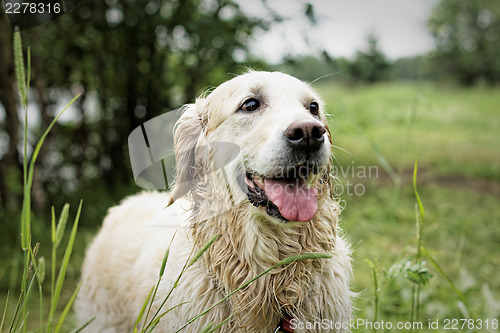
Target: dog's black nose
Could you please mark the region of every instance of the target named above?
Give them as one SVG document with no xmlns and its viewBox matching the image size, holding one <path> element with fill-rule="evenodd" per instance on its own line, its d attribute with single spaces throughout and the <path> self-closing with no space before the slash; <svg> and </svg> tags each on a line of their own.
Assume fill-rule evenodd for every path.
<svg viewBox="0 0 500 333">
<path fill-rule="evenodd" d="M 309 120 L 294 121 L 285 131 L 285 135 L 289 143 L 295 148 L 307 150 L 315 150 L 319 148 L 324 141 L 324 133 L 326 133 L 326 128 L 321 124 L 315 121 Z"/>
</svg>

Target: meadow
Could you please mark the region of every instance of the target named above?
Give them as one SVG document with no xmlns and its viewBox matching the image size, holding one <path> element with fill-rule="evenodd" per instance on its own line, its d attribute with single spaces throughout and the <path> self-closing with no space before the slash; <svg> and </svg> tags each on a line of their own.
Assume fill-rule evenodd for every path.
<svg viewBox="0 0 500 333">
<path fill-rule="evenodd" d="M 423 323 L 423 331 L 450 332 L 444 326 L 447 319 L 469 319 L 480 320 L 492 327 L 492 321 L 499 318 L 500 310 L 500 214 L 500 154 L 498 130 L 500 126 L 500 88 L 477 87 L 468 89 L 427 83 L 382 83 L 371 85 L 347 86 L 321 80 L 314 85 L 324 98 L 330 118 L 329 125 L 333 138 L 337 183 L 335 188 L 343 207 L 341 225 L 353 246 L 353 289 L 360 294 L 355 301 L 355 318 L 376 322 L 401 322 L 418 321 Z M 66 283 L 62 289 L 61 300 L 67 301 L 78 284 L 79 269 L 85 249 L 97 229 L 81 223 L 66 274 Z M 34 232 L 42 238 L 40 252 L 50 259 L 50 221 L 32 220 Z M 3 286 L 20 279 L 22 274 L 12 274 L 12 268 L 22 271 L 22 263 L 15 267 L 11 252 L 2 259 L 0 275 Z M 32 297 L 28 322 L 31 330 L 38 326 L 38 297 Z M 426 216 L 420 215 L 413 185 L 415 159 L 418 163 L 416 184 Z M 418 249 L 417 229 L 422 229 L 420 243 L 436 262 L 432 263 Z M 11 293 L 6 318 L 8 324 L 17 300 Z M 356 332 L 374 331 L 382 332 L 398 331 L 393 329 L 359 327 Z M 439 329 L 428 329 L 428 321 L 439 321 Z M 418 310 L 414 308 L 415 290 L 419 293 Z M 83 195 L 82 219 L 85 219 L 86 200 Z M 476 332 L 478 326 L 455 331 Z M 5 304 L 6 290 L 0 297 L 0 304 Z M 76 211 L 76 206 L 70 209 L 70 222 Z M 70 321 L 61 331 L 70 330 L 71 314 Z M 57 215 L 62 207 L 56 207 Z M 498 332 L 493 328 L 485 331 Z"/>
<path fill-rule="evenodd" d="M 335 146 L 339 195 L 344 207 L 341 224 L 349 240 L 353 243 L 354 289 L 360 293 L 356 303 L 356 317 L 372 321 L 407 322 L 414 320 L 422 322 L 424 331 L 445 331 L 445 320 L 472 318 L 485 321 L 500 318 L 500 277 L 498 273 L 500 265 L 500 155 L 499 141 L 500 117 L 500 89 L 482 87 L 468 89 L 429 83 L 395 83 L 351 87 L 320 83 L 316 87 L 324 98 L 331 118 L 329 124 Z M 421 243 L 435 261 L 437 268 L 424 257 L 422 266 L 417 271 L 409 269 L 415 262 L 417 254 L 417 218 L 422 229 Z M 414 273 L 421 274 L 424 280 L 420 287 L 420 309 L 417 317 L 412 305 L 412 289 L 416 286 Z M 418 164 L 416 185 L 425 211 L 423 220 L 416 208 L 417 202 L 413 187 L 413 172 L 416 159 Z M 439 329 L 428 329 L 429 320 L 433 322 L 439 321 Z M 475 332 L 479 326 L 470 325 L 472 329 L 456 330 Z M 378 299 L 378 311 L 375 315 L 375 293 Z M 377 274 L 377 290 L 374 284 L 373 272 Z M 396 330 L 378 329 L 379 332 Z M 363 333 L 367 327 L 357 330 Z"/>
</svg>

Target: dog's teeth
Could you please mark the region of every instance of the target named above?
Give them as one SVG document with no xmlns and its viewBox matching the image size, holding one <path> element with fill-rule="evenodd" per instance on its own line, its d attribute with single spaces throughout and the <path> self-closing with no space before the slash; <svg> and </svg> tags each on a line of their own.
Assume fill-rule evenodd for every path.
<svg viewBox="0 0 500 333">
<path fill-rule="evenodd" d="M 254 181 L 259 187 L 263 187 L 264 185 L 264 180 L 261 176 L 258 176 L 254 177 L 253 181 L 254 179 Z"/>
</svg>

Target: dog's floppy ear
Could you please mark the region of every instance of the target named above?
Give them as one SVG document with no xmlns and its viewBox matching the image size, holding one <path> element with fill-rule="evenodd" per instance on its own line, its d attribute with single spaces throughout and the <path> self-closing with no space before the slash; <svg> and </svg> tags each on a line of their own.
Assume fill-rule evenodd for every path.
<svg viewBox="0 0 500 333">
<path fill-rule="evenodd" d="M 199 108 L 203 105 L 202 100 L 198 99 L 195 104 L 186 105 L 183 114 L 176 124 L 174 131 L 174 144 L 177 176 L 176 177 L 175 184 L 169 204 L 169 205 L 190 191 L 195 184 L 196 170 L 198 167 L 195 155 L 196 148 L 203 133 L 204 129 Z"/>
</svg>

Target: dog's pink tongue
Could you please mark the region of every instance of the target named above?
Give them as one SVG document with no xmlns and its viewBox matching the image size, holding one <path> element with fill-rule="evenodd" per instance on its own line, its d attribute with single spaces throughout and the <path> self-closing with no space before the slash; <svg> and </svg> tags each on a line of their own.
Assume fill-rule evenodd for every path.
<svg viewBox="0 0 500 333">
<path fill-rule="evenodd" d="M 266 194 L 269 200 L 277 206 L 282 216 L 288 220 L 293 221 L 305 222 L 311 220 L 317 212 L 317 189 L 308 189 L 303 179 L 288 180 L 265 179 L 264 184 Z"/>
</svg>

